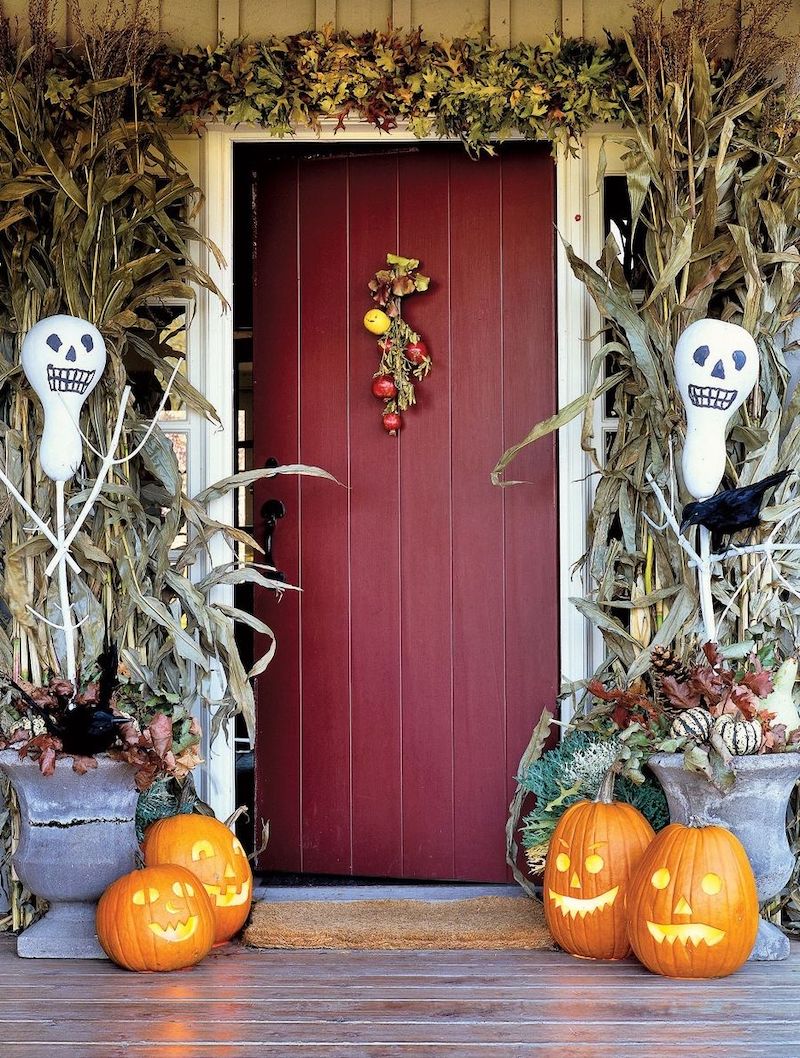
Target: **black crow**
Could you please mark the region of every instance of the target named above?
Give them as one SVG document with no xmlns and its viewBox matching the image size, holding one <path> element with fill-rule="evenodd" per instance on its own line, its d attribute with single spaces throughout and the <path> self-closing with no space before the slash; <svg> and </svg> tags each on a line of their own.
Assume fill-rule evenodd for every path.
<svg viewBox="0 0 800 1058">
<path fill-rule="evenodd" d="M 100 680 L 99 704 L 78 703 L 57 712 L 43 707 L 9 676 L 3 673 L 1 678 L 16 689 L 28 708 L 41 717 L 48 732 L 61 740 L 64 753 L 82 756 L 89 756 L 109 750 L 117 740 L 119 726 L 132 722 L 132 717 L 114 713 L 110 710 L 110 696 L 104 701 L 103 691 L 108 692 L 108 676 L 104 687 L 103 673 Z"/>
<path fill-rule="evenodd" d="M 65 753 L 84 756 L 89 756 L 109 750 L 116 741 L 119 726 L 132 722 L 129 716 L 117 715 L 102 707 L 83 704 L 68 710 L 57 720 L 42 710 L 43 719 L 49 731 L 60 739 Z"/>
<path fill-rule="evenodd" d="M 766 492 L 782 483 L 793 471 L 782 470 L 760 481 L 739 488 L 727 489 L 705 500 L 687 503 L 683 510 L 681 532 L 691 525 L 703 525 L 712 532 L 712 551 L 718 552 L 724 536 L 733 534 L 740 530 L 757 527 L 760 522 L 760 509 Z"/>
</svg>

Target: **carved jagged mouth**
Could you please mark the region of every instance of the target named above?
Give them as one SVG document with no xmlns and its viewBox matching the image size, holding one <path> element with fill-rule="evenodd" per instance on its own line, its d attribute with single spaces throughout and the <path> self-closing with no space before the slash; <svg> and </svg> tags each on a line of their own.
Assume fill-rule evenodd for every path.
<svg viewBox="0 0 800 1058">
<path fill-rule="evenodd" d="M 582 918 L 614 903 L 619 890 L 618 886 L 594 898 L 588 899 L 581 899 L 555 893 L 552 889 L 548 890 L 549 896 L 557 908 L 561 910 L 562 916 L 570 915 L 573 920 L 578 914 Z"/>
<path fill-rule="evenodd" d="M 714 387 L 702 387 L 689 384 L 689 397 L 692 404 L 697 407 L 719 410 L 727 410 L 731 406 L 739 391 Z"/>
<path fill-rule="evenodd" d="M 77 393 L 81 395 L 85 393 L 95 374 L 94 370 L 74 368 L 58 367 L 52 364 L 47 364 L 47 371 L 49 389 L 54 392 L 68 392 Z"/>
<path fill-rule="evenodd" d="M 157 923 L 153 922 L 149 923 L 150 928 L 159 939 L 171 942 L 176 942 L 185 941 L 195 933 L 199 921 L 198 916 L 191 916 L 184 922 L 180 922 L 164 927 Z"/>
<path fill-rule="evenodd" d="M 673 946 L 676 940 L 683 945 L 691 944 L 697 947 L 702 941 L 710 947 L 720 942 L 725 936 L 725 932 L 715 927 L 701 923 L 663 924 L 659 924 L 647 921 L 647 928 L 652 937 L 659 943 L 666 942 Z"/>
<path fill-rule="evenodd" d="M 240 888 L 232 885 L 222 886 L 207 884 L 204 883 L 204 887 L 209 895 L 215 902 L 217 907 L 230 907 L 244 904 L 249 899 L 250 883 L 247 879 Z"/>
</svg>

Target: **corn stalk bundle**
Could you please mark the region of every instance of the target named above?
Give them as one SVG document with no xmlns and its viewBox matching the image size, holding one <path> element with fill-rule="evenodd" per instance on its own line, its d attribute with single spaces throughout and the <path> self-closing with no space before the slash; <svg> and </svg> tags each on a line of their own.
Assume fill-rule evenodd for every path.
<svg viewBox="0 0 800 1058">
<path fill-rule="evenodd" d="M 700 634 L 697 580 L 673 534 L 650 528 L 643 515 L 660 524 L 663 519 L 645 475 L 650 472 L 679 509 L 690 498 L 683 489 L 680 470 L 684 433 L 683 409 L 675 386 L 673 355 L 679 334 L 691 323 L 708 315 L 740 324 L 753 335 L 761 354 L 759 385 L 733 422 L 727 445 L 726 483 L 743 486 L 784 468 L 800 469 L 800 392 L 792 387 L 788 360 L 800 289 L 800 138 L 793 93 L 797 47 L 775 32 L 788 6 L 780 0 L 760 0 L 732 36 L 705 0 L 692 0 L 668 20 L 650 3 L 635 4 L 634 29 L 627 43 L 636 74 L 625 131 L 625 168 L 634 226 L 644 230 L 644 250 L 636 293 L 622 268 L 620 248 L 611 234 L 596 265 L 582 260 L 567 246 L 570 265 L 599 310 L 606 339 L 592 360 L 590 391 L 504 454 L 495 471 L 496 482 L 519 449 L 583 413 L 585 449 L 592 454 L 598 479 L 589 526 L 590 545 L 584 558 L 589 592 L 573 603 L 601 631 L 607 653 L 600 670 L 624 688 L 648 670 L 653 648 L 671 648 L 679 661 L 691 657 Z M 795 651 L 800 631 L 800 550 L 734 557 L 715 570 L 714 589 L 720 643 L 772 644 L 784 657 Z M 752 543 L 773 533 L 777 543 L 800 541 L 800 481 L 796 474 L 779 491 Z M 610 387 L 618 429 L 603 459 L 594 450 L 592 431 L 595 400 Z M 796 891 L 785 900 L 797 917 L 800 897 Z M 800 852 L 795 805 L 793 837 Z M 776 71 L 777 56 L 788 65 Z"/>
<path fill-rule="evenodd" d="M 91 320 L 103 334 L 109 354 L 106 372 L 84 408 L 85 462 L 67 488 L 68 519 L 88 495 L 110 438 L 131 363 L 136 362 L 133 410 L 126 415 L 119 456 L 133 452 L 155 410 L 175 349 L 161 342 L 151 307 L 172 298 L 193 302 L 197 288 L 217 293 L 207 273 L 195 263 L 198 251 L 217 254 L 193 224 L 199 192 L 170 150 L 164 127 L 145 119 L 140 75 L 158 41 L 137 3 L 120 22 L 120 11 L 109 11 L 107 24 L 82 25 L 78 58 L 62 55 L 56 63 L 47 1 L 34 0 L 30 9 L 30 36 L 16 40 L 8 18 L 0 18 L 0 457 L 8 475 L 44 520 L 54 524 L 54 484 L 42 474 L 36 457 L 43 412 L 20 370 L 20 340 L 37 319 L 60 312 Z M 262 550 L 246 533 L 211 518 L 208 502 L 251 482 L 259 472 L 233 476 L 191 499 L 185 492 L 176 456 L 168 438 L 157 428 L 136 458 L 113 469 L 72 549 L 81 571 L 70 576 L 70 593 L 75 605 L 79 679 L 87 679 L 106 639 L 117 646 L 127 679 L 124 706 L 146 724 L 157 710 L 171 716 L 174 756 L 189 769 L 197 733 L 190 714 L 205 714 L 213 735 L 234 714 L 242 712 L 252 733 L 254 718 L 250 678 L 268 663 L 273 647 L 269 628 L 251 615 L 214 601 L 216 587 L 245 581 L 273 585 L 269 568 L 237 562 L 236 545 Z M 45 538 L 26 529 L 26 515 L 0 492 L 0 670 L 38 685 L 63 669 L 64 636 L 31 614 L 30 607 L 59 623 L 58 592 L 44 569 L 52 553 Z M 249 674 L 242 664 L 233 634 L 240 621 L 266 636 L 270 648 Z M 174 390 L 188 410 L 215 420 L 214 409 L 180 373 Z M 230 560 L 202 576 L 202 563 L 215 536 L 230 544 Z M 34 911 L 28 896 L 17 891 L 7 925 L 22 926 Z M 13 810 L 2 815 L 0 858 L 7 860 L 13 842 Z M 13 702 L 0 697 L 0 727 L 13 730 Z M 62 72 L 73 61 L 92 73 L 75 83 Z M 222 679 L 206 680 L 213 669 Z"/>
</svg>

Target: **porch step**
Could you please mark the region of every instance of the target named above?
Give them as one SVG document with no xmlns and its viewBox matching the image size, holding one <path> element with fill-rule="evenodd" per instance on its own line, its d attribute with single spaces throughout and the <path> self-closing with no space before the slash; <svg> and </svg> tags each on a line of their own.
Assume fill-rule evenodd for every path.
<svg viewBox="0 0 800 1058">
<path fill-rule="evenodd" d="M 406 900 L 436 901 L 459 900 L 488 896 L 513 897 L 525 898 L 523 892 L 517 885 L 429 885 L 397 884 L 341 886 L 307 886 L 302 884 L 294 886 L 257 886 L 254 890 L 254 899 L 274 902 L 319 901 Z"/>
</svg>

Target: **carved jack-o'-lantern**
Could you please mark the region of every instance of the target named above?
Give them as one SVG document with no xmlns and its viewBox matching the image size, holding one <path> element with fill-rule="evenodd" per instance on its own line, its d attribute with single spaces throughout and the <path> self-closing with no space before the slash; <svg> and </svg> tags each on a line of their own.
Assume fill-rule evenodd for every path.
<svg viewBox="0 0 800 1058">
<path fill-rule="evenodd" d="M 613 801 L 613 771 L 603 783 L 595 801 L 580 801 L 568 808 L 559 821 L 550 841 L 544 877 L 544 904 L 547 923 L 554 938 L 564 950 L 581 957 L 603 959 L 622 959 L 630 953 L 625 921 L 624 900 L 628 880 L 654 835 L 654 831 L 643 815 L 629 804 Z"/>
<path fill-rule="evenodd" d="M 109 958 L 124 968 L 137 971 L 164 971 L 185 968 L 199 962 L 211 949 L 214 939 L 214 917 L 210 899 L 196 878 L 184 868 L 173 864 L 130 872 L 110 885 L 99 901 L 96 922 L 98 939 Z"/>
<path fill-rule="evenodd" d="M 627 904 L 629 934 L 634 953 L 649 970 L 668 976 L 684 978 L 705 978 L 725 976 L 738 970 L 749 956 L 755 941 L 759 916 L 756 887 L 751 867 L 743 847 L 736 837 L 721 827 L 688 827 L 675 823 L 662 830 L 645 853 L 629 885 Z"/>
<path fill-rule="evenodd" d="M 185 814 L 170 817 L 157 821 L 148 828 L 143 845 L 143 855 L 147 865 L 177 863 L 193 872 L 203 885 L 212 902 L 216 923 L 215 944 L 227 941 L 242 927 L 249 913 L 252 897 L 252 871 L 241 843 L 225 825 L 213 818 L 197 814 Z"/>
</svg>

